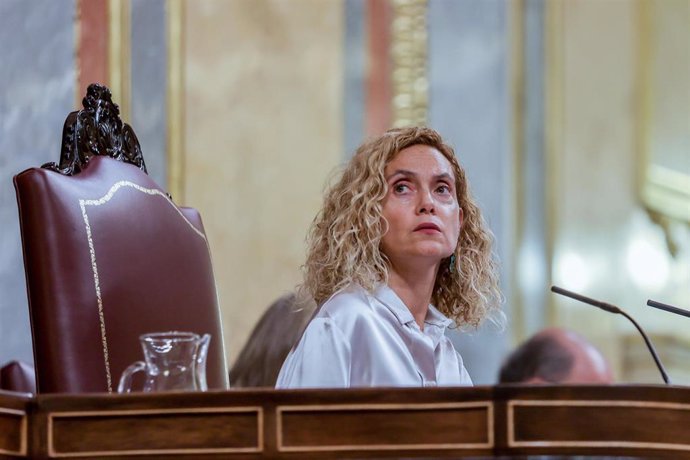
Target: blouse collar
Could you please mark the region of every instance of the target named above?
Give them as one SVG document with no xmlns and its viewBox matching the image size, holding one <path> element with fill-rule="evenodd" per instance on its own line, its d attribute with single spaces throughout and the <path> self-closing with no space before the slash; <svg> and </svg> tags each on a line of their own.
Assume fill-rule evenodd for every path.
<svg viewBox="0 0 690 460">
<path fill-rule="evenodd" d="M 404 325 L 415 321 L 411 312 L 395 292 L 387 284 L 380 284 L 374 289 L 373 296 L 389 309 L 402 325 Z M 430 303 L 424 322 L 431 325 L 444 329 L 453 322 L 443 314 Z"/>
</svg>

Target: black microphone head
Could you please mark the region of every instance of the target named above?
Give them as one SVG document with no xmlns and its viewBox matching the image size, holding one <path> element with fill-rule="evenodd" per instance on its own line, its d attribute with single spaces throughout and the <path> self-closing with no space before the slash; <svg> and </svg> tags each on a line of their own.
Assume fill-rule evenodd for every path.
<svg viewBox="0 0 690 460">
<path fill-rule="evenodd" d="M 563 295 L 570 298 L 599 308 L 611 313 L 620 314 L 621 310 L 617 307 L 611 304 L 593 299 L 577 293 L 561 288 L 556 285 L 551 286 L 551 291 L 558 294 Z"/>
<path fill-rule="evenodd" d="M 647 304 L 649 306 L 686 317 L 690 317 L 690 311 L 677 307 L 660 302 L 652 300 L 653 299 L 648 299 Z"/>
</svg>

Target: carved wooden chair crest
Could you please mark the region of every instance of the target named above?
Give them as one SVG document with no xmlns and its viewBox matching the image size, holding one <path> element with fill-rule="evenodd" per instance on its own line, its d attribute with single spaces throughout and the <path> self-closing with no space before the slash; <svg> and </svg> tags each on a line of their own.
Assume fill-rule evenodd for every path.
<svg viewBox="0 0 690 460">
<path fill-rule="evenodd" d="M 102 155 L 135 165 L 146 173 L 146 168 L 139 142 L 131 126 L 122 122 L 119 116 L 119 107 L 113 103 L 110 90 L 105 86 L 97 84 L 90 84 L 87 90 L 87 94 L 83 99 L 83 110 L 71 112 L 66 119 L 63 130 L 61 153 L 59 165 L 53 162 L 45 164 L 41 167 L 56 171 L 66 175 L 74 175 L 83 170 L 88 164 L 90 158 L 95 155 Z"/>
</svg>

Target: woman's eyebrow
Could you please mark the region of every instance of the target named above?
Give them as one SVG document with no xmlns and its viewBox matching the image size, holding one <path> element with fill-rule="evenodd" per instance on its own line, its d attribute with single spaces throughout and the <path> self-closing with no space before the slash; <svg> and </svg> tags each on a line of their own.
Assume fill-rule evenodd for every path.
<svg viewBox="0 0 690 460">
<path fill-rule="evenodd" d="M 414 178 L 418 176 L 416 172 L 408 170 L 402 169 L 398 169 L 393 172 L 386 177 L 387 182 L 388 181 L 397 176 L 409 177 Z M 440 181 L 446 181 L 452 183 L 455 181 L 452 175 L 448 173 L 440 173 L 442 174 L 437 174 L 433 176 L 433 180 L 437 182 Z"/>
<path fill-rule="evenodd" d="M 418 175 L 414 172 L 409 170 L 400 169 L 393 172 L 386 177 L 386 180 L 389 180 L 394 177 L 400 175 L 406 177 L 415 177 Z"/>
<path fill-rule="evenodd" d="M 442 174 L 435 175 L 434 178 L 437 181 L 441 181 L 443 180 L 448 181 L 452 183 L 454 182 L 454 180 L 453 176 L 448 173 L 440 173 Z"/>
</svg>

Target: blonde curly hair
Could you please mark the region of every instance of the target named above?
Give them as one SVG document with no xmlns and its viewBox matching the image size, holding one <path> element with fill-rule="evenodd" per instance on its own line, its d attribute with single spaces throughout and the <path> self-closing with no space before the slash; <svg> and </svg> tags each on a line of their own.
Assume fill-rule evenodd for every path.
<svg viewBox="0 0 690 460">
<path fill-rule="evenodd" d="M 326 191 L 323 207 L 314 220 L 307 237 L 307 258 L 303 267 L 304 281 L 300 288 L 302 294 L 313 299 L 320 305 L 336 292 L 354 282 L 370 292 L 377 284 L 388 282 L 388 259 L 379 248 L 382 238 L 389 226 L 382 215 L 383 202 L 388 190 L 384 172 L 385 167 L 401 150 L 414 145 L 426 145 L 437 149 L 452 165 L 455 177 L 458 203 L 464 214 L 459 240 L 454 253 L 456 257 L 456 269 L 451 272 L 448 257 L 441 263 L 432 295 L 432 302 L 437 309 L 460 325 L 478 326 L 485 318 L 496 313 L 500 322 L 500 306 L 502 299 L 498 286 L 497 266 L 492 254 L 493 236 L 487 227 L 476 204 L 470 194 L 464 171 L 457 161 L 454 151 L 435 130 L 425 127 L 394 128 L 380 136 L 363 144 L 343 170 L 339 180 Z"/>
</svg>

